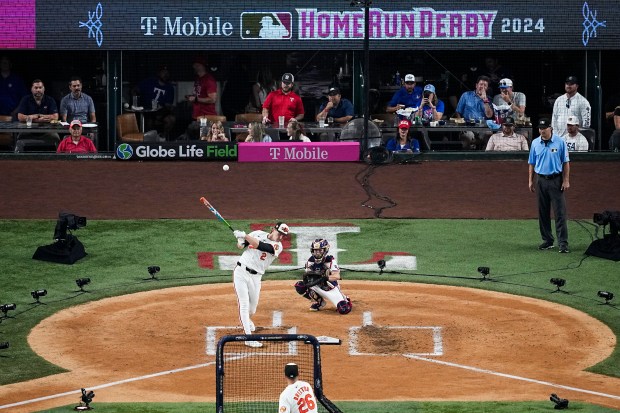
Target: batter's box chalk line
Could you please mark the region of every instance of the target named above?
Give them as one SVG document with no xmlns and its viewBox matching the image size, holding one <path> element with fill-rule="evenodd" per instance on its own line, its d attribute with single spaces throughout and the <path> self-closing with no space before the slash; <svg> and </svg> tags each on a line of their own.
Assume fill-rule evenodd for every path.
<svg viewBox="0 0 620 413">
<path fill-rule="evenodd" d="M 211 356 L 215 356 L 219 339 L 219 330 L 238 330 L 240 326 L 206 326 L 205 349 L 205 353 Z M 285 330 L 286 334 L 297 334 L 297 327 L 294 326 L 287 329 L 284 328 L 282 324 L 282 311 L 274 311 L 272 315 L 272 325 L 267 327 L 274 330 L 282 329 Z M 297 342 L 293 341 L 288 343 L 288 352 L 282 353 L 277 352 L 269 354 L 273 355 L 282 355 L 284 356 L 297 355 Z M 233 356 L 247 354 L 243 353 L 226 352 L 226 356 Z"/>
<path fill-rule="evenodd" d="M 443 348 L 442 327 L 437 326 L 374 326 L 372 322 L 372 313 L 368 311 L 363 313 L 362 326 L 349 327 L 349 355 L 354 356 L 403 356 L 407 357 L 426 356 L 443 356 Z M 359 333 L 364 329 L 373 326 L 375 327 L 375 335 L 380 334 L 382 330 L 387 332 L 389 330 L 427 330 L 431 332 L 432 338 L 432 343 L 433 351 L 421 353 L 372 353 L 359 351 Z"/>
</svg>

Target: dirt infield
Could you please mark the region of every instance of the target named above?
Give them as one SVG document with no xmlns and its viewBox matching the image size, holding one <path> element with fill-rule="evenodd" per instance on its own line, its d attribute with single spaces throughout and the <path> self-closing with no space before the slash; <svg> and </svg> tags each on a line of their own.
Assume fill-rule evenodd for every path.
<svg viewBox="0 0 620 413">
<path fill-rule="evenodd" d="M 549 302 L 473 289 L 416 284 L 346 281 L 342 286 L 354 301 L 354 312 L 344 317 L 331 310 L 314 313 L 307 311 L 308 302 L 296 296 L 289 282 L 264 282 L 259 311 L 254 319 L 264 333 L 282 332 L 271 327 L 273 311 L 283 311 L 284 325 L 297 327 L 307 333 L 341 337 L 343 346 L 323 348 L 325 395 L 334 400 L 543 400 L 560 385 L 563 398 L 587 401 L 620 409 L 620 380 L 582 371 L 610 355 L 617 340 L 606 326 L 581 312 Z M 398 206 L 384 211 L 383 217 L 424 218 L 536 218 L 536 197 L 527 191 L 527 165 L 523 162 L 441 162 L 382 166 L 369 171 L 366 164 L 233 164 L 227 173 L 216 163 L 138 163 L 62 161 L 0 161 L 0 218 L 30 219 L 35 218 L 55 219 L 59 210 L 67 210 L 92 219 L 204 218 L 204 211 L 196 208 L 199 196 L 206 195 L 228 219 L 308 219 L 373 218 L 374 210 L 359 205 L 368 198 L 358 178 L 366 172 L 372 172 L 368 180 L 375 191 L 394 200 Z M 81 387 L 98 388 L 96 402 L 123 401 L 214 401 L 214 357 L 206 353 L 205 332 L 206 326 L 231 326 L 230 332 L 239 332 L 233 287 L 226 284 L 174 288 L 116 297 L 69 308 L 44 320 L 29 335 L 29 343 L 40 356 L 71 371 L 59 375 L 0 387 L 1 405 L 70 392 Z M 592 213 L 611 208 L 619 193 L 617 163 L 574 163 L 567 207 L 571 218 L 591 219 Z M 79 401 L 76 393 L 11 408 L 10 412 L 30 412 Z M 358 335 L 358 354 L 351 351 L 350 328 L 364 325 Z M 329 192 L 317 202 L 317 189 Z M 370 204 L 383 207 L 385 202 L 375 199 Z"/>
<path fill-rule="evenodd" d="M 549 383 L 575 388 L 560 390 L 564 397 L 620 408 L 620 399 L 603 396 L 617 394 L 620 380 L 584 372 L 585 368 L 609 356 L 615 344 L 615 337 L 602 323 L 576 310 L 544 301 L 473 289 L 419 284 L 349 281 L 344 285 L 355 303 L 353 313 L 342 317 L 329 307 L 318 313 L 308 311 L 308 301 L 296 296 L 289 281 L 264 282 L 259 310 L 254 319 L 261 333 L 281 333 L 293 326 L 310 334 L 340 337 L 343 345 L 323 347 L 322 353 L 326 394 L 333 400 L 544 400 L 554 389 Z M 64 310 L 45 320 L 32 331 L 28 342 L 39 355 L 71 371 L 60 375 L 2 387 L 3 403 L 67 392 L 83 386 L 103 386 L 96 391 L 97 402 L 144 401 L 160 402 L 213 401 L 215 384 L 214 356 L 206 353 L 205 332 L 208 326 L 231 327 L 219 330 L 222 335 L 239 331 L 234 292 L 230 284 L 173 288 L 107 299 Z M 77 402 L 74 395 L 14 408 L 13 412 L 24 412 Z M 282 328 L 272 328 L 272 313 L 282 311 Z M 350 341 L 351 327 L 362 327 L 357 334 L 355 353 Z M 596 391 L 603 395 L 588 394 L 583 391 Z M 436 337 L 431 328 L 439 329 Z"/>
</svg>

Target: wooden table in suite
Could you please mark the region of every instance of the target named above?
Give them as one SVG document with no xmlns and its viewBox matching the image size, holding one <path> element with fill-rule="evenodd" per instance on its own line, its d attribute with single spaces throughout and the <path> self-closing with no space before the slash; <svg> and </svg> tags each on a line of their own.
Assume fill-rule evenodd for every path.
<svg viewBox="0 0 620 413">
<path fill-rule="evenodd" d="M 50 123 L 34 123 L 30 126 L 27 126 L 26 123 L 20 122 L 0 122 L 0 133 L 10 133 L 14 135 L 14 141 L 20 133 L 56 133 L 59 135 L 66 135 L 71 134 L 67 125 L 63 125 L 59 123 L 52 124 Z M 97 141 L 98 125 L 94 123 L 85 123 L 83 126 L 83 134 L 91 134 L 94 144 L 97 145 Z"/>
</svg>

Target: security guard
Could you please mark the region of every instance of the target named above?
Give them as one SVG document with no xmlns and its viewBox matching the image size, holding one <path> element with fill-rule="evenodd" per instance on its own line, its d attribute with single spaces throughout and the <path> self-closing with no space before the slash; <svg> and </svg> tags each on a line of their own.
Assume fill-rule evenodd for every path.
<svg viewBox="0 0 620 413">
<path fill-rule="evenodd" d="M 570 187 L 569 180 L 570 169 L 568 148 L 564 140 L 553 133 L 550 120 L 542 117 L 538 125 L 540 136 L 532 142 L 528 161 L 529 167 L 529 188 L 531 192 L 537 192 L 537 197 L 539 221 L 539 227 L 543 243 L 538 246 L 539 250 L 546 250 L 554 247 L 554 239 L 551 227 L 551 206 L 553 205 L 559 249 L 559 253 L 569 253 L 566 208 L 564 192 Z M 537 177 L 536 187 L 534 180 L 535 173 Z"/>
</svg>

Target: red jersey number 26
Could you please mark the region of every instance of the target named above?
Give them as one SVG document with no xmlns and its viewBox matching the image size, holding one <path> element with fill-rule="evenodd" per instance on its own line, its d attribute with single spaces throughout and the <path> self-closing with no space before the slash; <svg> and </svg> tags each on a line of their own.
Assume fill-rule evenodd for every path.
<svg viewBox="0 0 620 413">
<path fill-rule="evenodd" d="M 315 409 L 316 405 L 316 403 L 313 398 L 311 394 L 307 394 L 306 396 L 297 400 L 298 409 L 299 413 L 306 413 L 311 410 Z"/>
</svg>

